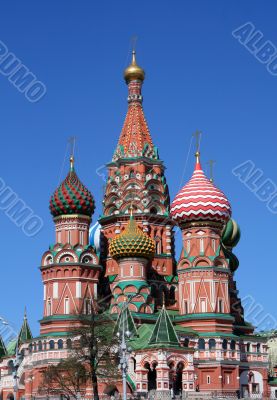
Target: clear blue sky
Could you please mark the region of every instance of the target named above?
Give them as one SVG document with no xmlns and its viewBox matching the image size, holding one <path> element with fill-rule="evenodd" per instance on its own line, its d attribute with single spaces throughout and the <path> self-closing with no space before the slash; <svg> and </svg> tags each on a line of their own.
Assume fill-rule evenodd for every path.
<svg viewBox="0 0 277 400">
<path fill-rule="evenodd" d="M 64 159 L 67 137 L 77 135 L 76 163 L 79 176 L 92 191 L 97 201 L 96 220 L 101 211 L 103 181 L 95 171 L 111 159 L 125 117 L 127 90 L 121 74 L 130 57 L 130 37 L 138 35 L 137 52 L 139 64 L 145 68 L 147 76 L 143 90 L 145 111 L 154 141 L 167 168 L 166 174 L 172 198 L 191 174 L 194 160 L 191 154 L 185 173 L 184 168 L 192 132 L 199 128 L 204 132 L 201 147 L 203 165 L 209 159 L 216 160 L 215 181 L 228 196 L 232 204 L 234 218 L 240 223 L 243 238 L 235 251 L 241 262 L 236 277 L 241 296 L 252 295 L 264 308 L 264 314 L 270 313 L 277 318 L 276 303 L 277 264 L 274 254 L 276 247 L 276 218 L 256 196 L 232 174 L 232 168 L 249 159 L 264 172 L 264 177 L 277 183 L 276 165 L 277 78 L 269 74 L 265 66 L 256 60 L 230 33 L 249 20 L 277 47 L 276 15 L 277 6 L 275 1 L 183 1 L 95 1 L 87 0 L 33 1 L 23 2 L 19 0 L 6 2 L 1 5 L 0 22 L 0 39 L 47 87 L 47 95 L 37 103 L 30 103 L 4 76 L 0 75 L 1 141 L 0 153 L 1 177 L 45 222 L 42 231 L 34 238 L 27 237 L 0 210 L 1 236 L 1 266 L 0 314 L 19 328 L 26 304 L 33 333 L 38 333 L 38 320 L 42 315 L 42 288 L 39 267 L 42 254 L 54 240 L 54 228 L 48 208 L 49 197 L 57 185 Z"/>
</svg>

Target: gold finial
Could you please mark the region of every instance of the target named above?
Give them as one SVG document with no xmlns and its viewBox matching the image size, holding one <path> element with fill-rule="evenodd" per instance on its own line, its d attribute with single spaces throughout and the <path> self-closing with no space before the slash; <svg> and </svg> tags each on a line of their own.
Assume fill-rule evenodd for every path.
<svg viewBox="0 0 277 400">
<path fill-rule="evenodd" d="M 130 65 L 125 69 L 124 74 L 124 78 L 126 82 L 127 83 L 128 83 L 133 80 L 138 80 L 143 81 L 145 77 L 145 73 L 143 69 L 137 65 L 136 58 L 136 53 L 135 49 L 133 49 L 132 54 L 132 60 Z"/>
<path fill-rule="evenodd" d="M 200 141 L 202 133 L 202 132 L 197 130 L 193 135 L 195 137 L 196 141 L 196 154 L 195 152 L 196 162 L 197 164 L 200 163 Z"/>
<path fill-rule="evenodd" d="M 70 170 L 72 171 L 74 168 L 74 158 L 72 155 L 70 158 Z"/>
<path fill-rule="evenodd" d="M 69 138 L 69 141 L 68 139 L 71 148 L 70 151 L 71 156 L 70 157 L 70 170 L 73 171 L 74 169 L 74 157 L 75 149 L 76 137 L 73 136 Z"/>
<path fill-rule="evenodd" d="M 209 177 L 210 182 L 213 182 L 214 181 L 213 172 L 213 167 L 215 163 L 215 160 L 209 160 L 208 162 L 210 169 L 210 179 Z"/>
</svg>

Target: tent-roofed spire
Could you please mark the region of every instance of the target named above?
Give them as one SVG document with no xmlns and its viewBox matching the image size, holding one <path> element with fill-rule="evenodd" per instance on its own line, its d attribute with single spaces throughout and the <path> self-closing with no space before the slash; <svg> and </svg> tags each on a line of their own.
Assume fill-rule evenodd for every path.
<svg viewBox="0 0 277 400">
<path fill-rule="evenodd" d="M 27 317 L 26 307 L 25 306 L 24 317 L 23 322 L 21 328 L 18 338 L 18 344 L 22 344 L 22 343 L 27 341 L 33 338 L 30 327 L 28 322 Z"/>
<path fill-rule="evenodd" d="M 120 136 L 118 143 L 118 145 L 113 157 L 113 161 L 120 159 L 143 157 L 154 159 L 158 159 L 158 153 L 156 148 L 153 143 L 151 136 L 143 110 L 141 89 L 144 78 L 144 71 L 136 63 L 136 55 L 133 50 L 132 58 L 132 62 L 129 67 L 125 71 L 125 79 L 128 86 L 128 110 Z"/>
<path fill-rule="evenodd" d="M 129 331 L 131 335 L 129 336 L 136 336 L 138 335 L 135 323 L 132 316 L 127 304 L 125 303 L 122 308 L 117 320 L 114 331 L 115 333 L 119 332 L 122 333 L 122 331 L 126 332 Z"/>
<path fill-rule="evenodd" d="M 148 344 L 152 346 L 173 346 L 175 347 L 180 345 L 178 338 L 173 325 L 164 305 L 163 305 L 162 309 L 157 320 L 150 338 Z"/>
</svg>

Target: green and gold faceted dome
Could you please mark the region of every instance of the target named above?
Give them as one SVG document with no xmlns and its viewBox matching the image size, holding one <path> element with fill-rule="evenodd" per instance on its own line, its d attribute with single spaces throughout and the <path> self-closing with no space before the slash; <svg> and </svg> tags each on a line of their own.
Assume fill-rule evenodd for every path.
<svg viewBox="0 0 277 400">
<path fill-rule="evenodd" d="M 240 227 L 234 219 L 229 219 L 229 220 L 226 225 L 222 235 L 222 243 L 227 247 L 233 248 L 237 245 L 240 239 L 241 235 Z"/>
<path fill-rule="evenodd" d="M 143 233 L 136 223 L 132 214 L 128 223 L 125 230 L 120 234 L 113 239 L 110 243 L 110 255 L 114 258 L 132 257 L 153 258 L 155 251 L 155 244 L 153 240 L 147 235 Z"/>
</svg>

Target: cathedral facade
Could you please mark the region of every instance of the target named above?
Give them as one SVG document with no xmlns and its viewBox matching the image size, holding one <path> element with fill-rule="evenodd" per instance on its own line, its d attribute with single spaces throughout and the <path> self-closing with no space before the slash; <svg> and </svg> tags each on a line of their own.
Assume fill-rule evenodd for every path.
<svg viewBox="0 0 277 400">
<path fill-rule="evenodd" d="M 240 227 L 231 217 L 231 206 L 226 196 L 202 171 L 199 148 L 196 152 L 195 167 L 191 177 L 171 203 L 165 173 L 165 167 L 153 142 L 142 107 L 142 87 L 145 77 L 143 69 L 138 66 L 134 51 L 131 64 L 123 73 L 128 89 L 128 110 L 117 146 L 111 160 L 107 165 L 108 174 L 103 202 L 103 210 L 98 224 L 90 228 L 95 207 L 93 196 L 80 180 L 75 170 L 74 160 L 71 156 L 68 175 L 50 198 L 50 208 L 55 228 L 55 243 L 43 254 L 40 268 L 43 285 L 43 314 L 40 323 L 40 336 L 33 338 L 25 315 L 19 338 L 6 346 L 2 340 L 0 344 L 1 396 L 3 400 L 23 397 L 27 400 L 41 397 L 39 391 L 41 372 L 50 365 L 68 357 L 72 345 L 71 328 L 78 325 L 80 314 L 90 314 L 95 309 L 94 305 L 104 298 L 112 321 L 119 319 L 127 312 L 133 331 L 129 341 L 130 351 L 127 380 L 129 394 L 145 395 L 150 392 L 157 396 L 171 396 L 219 393 L 231 398 L 244 397 L 259 394 L 263 397 L 268 393 L 268 352 L 266 340 L 254 333 L 254 327 L 245 321 L 234 275 L 240 263 L 233 251 L 240 238 Z M 99 382 L 101 394 L 109 395 L 112 387 L 120 393 L 122 389 L 121 382 Z M 181 230 L 182 248 L 180 257 L 176 261 L 174 237 L 176 230 Z M 92 392 L 89 386 L 84 396 L 91 398 Z"/>
</svg>

